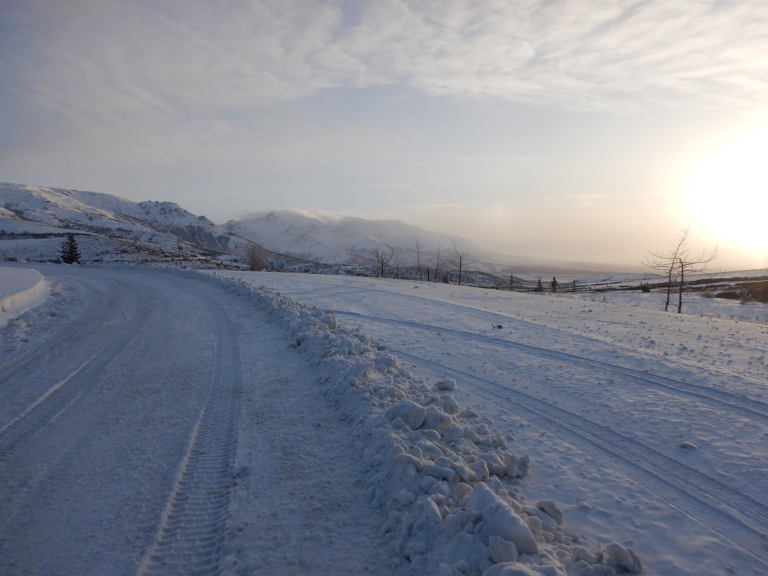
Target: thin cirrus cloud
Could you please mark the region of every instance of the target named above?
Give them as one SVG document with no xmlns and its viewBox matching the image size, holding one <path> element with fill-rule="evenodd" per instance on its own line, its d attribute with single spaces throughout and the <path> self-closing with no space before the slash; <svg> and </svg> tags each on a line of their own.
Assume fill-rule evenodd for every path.
<svg viewBox="0 0 768 576">
<path fill-rule="evenodd" d="M 60 138 L 79 143 L 95 155 L 108 154 L 117 144 L 122 157 L 159 165 L 179 163 L 203 154 L 234 163 L 261 149 L 272 149 L 249 119 L 274 102 L 297 100 L 329 89 L 401 86 L 458 100 L 479 99 L 580 109 L 626 111 L 653 104 L 677 105 L 761 107 L 766 95 L 768 60 L 768 8 L 758 2 L 691 2 L 683 0 L 620 2 L 601 0 L 448 0 L 443 2 L 388 0 L 366 2 L 293 0 L 244 2 L 235 0 L 150 2 L 145 0 L 6 0 L 0 19 L 0 117 L 8 128 L 0 142 L 8 157 L 28 144 L 36 148 L 55 147 L 61 156 L 80 153 L 75 145 L 61 151 Z"/>
<path fill-rule="evenodd" d="M 381 0 L 366 3 L 293 1 L 255 2 L 217 1 L 153 2 L 60 0 L 53 2 L 13 2 L 5 17 L 2 65 L 4 78 L 51 109 L 88 107 L 92 115 L 142 112 L 147 118 L 195 116 L 246 109 L 267 101 L 299 98 L 327 88 L 398 84 L 458 98 L 493 98 L 529 103 L 549 103 L 588 108 L 624 108 L 644 103 L 676 103 L 703 99 L 706 104 L 733 103 L 756 105 L 765 96 L 768 64 L 768 35 L 764 34 L 768 8 L 761 2 L 691 2 L 684 0 L 621 2 L 598 0 L 541 1 L 450 0 L 445 2 Z"/>
</svg>

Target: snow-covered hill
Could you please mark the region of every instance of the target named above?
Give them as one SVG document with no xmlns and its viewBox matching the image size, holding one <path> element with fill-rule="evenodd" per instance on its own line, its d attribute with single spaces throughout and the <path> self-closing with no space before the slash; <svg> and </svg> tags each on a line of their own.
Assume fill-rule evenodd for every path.
<svg viewBox="0 0 768 576">
<path fill-rule="evenodd" d="M 266 213 L 256 214 L 238 221 L 230 221 L 223 225 L 224 229 L 260 244 L 271 250 L 322 263 L 338 263 L 359 264 L 374 263 L 373 252 L 376 248 L 388 251 L 392 247 L 395 251 L 395 257 L 402 264 L 409 264 L 416 261 L 416 241 L 420 243 L 422 256 L 434 255 L 439 247 L 452 248 L 454 243 L 478 250 L 472 242 L 459 236 L 429 231 L 397 220 L 371 220 L 355 217 L 331 215 L 320 211 L 276 210 Z"/>
<path fill-rule="evenodd" d="M 122 252 L 135 252 L 147 255 L 166 253 L 179 256 L 185 254 L 208 255 L 234 254 L 240 252 L 245 241 L 222 229 L 204 216 L 196 216 L 174 203 L 149 201 L 136 203 L 116 196 L 101 193 L 0 183 L 0 250 L 7 256 L 13 253 L 7 244 L 10 239 L 14 241 L 13 251 L 19 243 L 22 249 L 21 257 L 55 258 L 61 236 L 68 232 L 75 232 L 80 236 L 85 255 L 93 257 L 107 253 Z"/>
</svg>

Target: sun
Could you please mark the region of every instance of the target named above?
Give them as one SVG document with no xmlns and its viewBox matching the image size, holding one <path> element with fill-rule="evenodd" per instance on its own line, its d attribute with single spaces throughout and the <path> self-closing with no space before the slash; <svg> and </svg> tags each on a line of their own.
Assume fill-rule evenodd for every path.
<svg viewBox="0 0 768 576">
<path fill-rule="evenodd" d="M 703 159 L 694 170 L 687 191 L 687 198 L 695 221 L 709 232 L 715 239 L 737 245 L 750 251 L 762 253 L 768 252 L 768 125 L 729 143 Z"/>
</svg>

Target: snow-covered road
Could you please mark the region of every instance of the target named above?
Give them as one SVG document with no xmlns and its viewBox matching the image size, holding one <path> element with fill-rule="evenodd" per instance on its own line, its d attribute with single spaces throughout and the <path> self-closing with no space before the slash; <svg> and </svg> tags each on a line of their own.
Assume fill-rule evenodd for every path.
<svg viewBox="0 0 768 576">
<path fill-rule="evenodd" d="M 287 349 L 284 331 L 270 325 L 253 306 L 208 283 L 158 272 L 40 266 L 42 274 L 59 283 L 50 300 L 4 332 L 0 360 L 0 574 L 218 574 L 230 567 L 261 574 L 334 573 L 340 565 L 359 573 L 388 573 L 374 534 L 379 521 L 370 509 L 365 487 L 355 482 L 356 458 L 346 428 L 325 402 L 316 400 L 315 376 L 294 350 Z M 365 513 L 349 514 L 349 506 Z"/>
<path fill-rule="evenodd" d="M 433 381 L 452 376 L 461 384 L 457 399 L 487 416 L 495 427 L 514 435 L 516 448 L 532 455 L 535 465 L 522 485 L 529 498 L 552 498 L 565 507 L 567 527 L 603 544 L 615 539 L 631 545 L 640 555 L 648 571 L 663 574 L 762 574 L 768 572 L 768 369 L 764 355 L 768 346 L 767 326 L 716 318 L 668 314 L 652 310 L 562 298 L 399 281 L 312 275 L 247 273 L 233 274 L 306 303 L 333 310 L 347 328 L 357 328 L 383 342 L 413 371 Z"/>
</svg>

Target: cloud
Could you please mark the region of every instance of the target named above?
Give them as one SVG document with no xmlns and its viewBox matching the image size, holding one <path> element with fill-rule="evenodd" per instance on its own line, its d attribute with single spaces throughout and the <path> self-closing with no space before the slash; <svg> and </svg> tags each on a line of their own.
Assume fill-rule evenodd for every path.
<svg viewBox="0 0 768 576">
<path fill-rule="evenodd" d="M 124 170 L 215 165 L 218 169 L 245 172 L 255 165 L 261 173 L 277 173 L 279 168 L 320 163 L 326 155 L 366 150 L 371 156 L 398 147 L 386 138 L 386 121 L 372 120 L 365 126 L 348 120 L 341 110 L 332 131 L 314 124 L 311 110 L 302 118 L 291 118 L 294 109 L 279 106 L 332 89 L 395 86 L 456 100 L 516 102 L 548 107 L 624 110 L 659 104 L 729 108 L 763 108 L 766 97 L 768 58 L 767 9 L 757 2 L 694 2 L 679 0 L 620 2 L 604 0 L 372 0 L 364 3 L 345 0 L 4 0 L 0 18 L 0 170 L 40 174 L 41 162 L 51 175 L 77 169 L 90 175 L 113 164 Z M 523 148 L 442 153 L 428 147 L 408 151 L 407 164 L 416 168 L 443 165 L 476 167 L 476 174 L 488 174 L 485 164 L 497 171 L 544 161 Z M 378 175 L 356 174 L 357 181 L 389 184 Z M 413 141 L 420 139 L 418 114 L 414 115 Z M 395 183 L 411 182 L 411 173 L 397 176 Z"/>
<path fill-rule="evenodd" d="M 376 0 L 358 5 L 340 1 L 293 0 L 244 2 L 238 0 L 157 2 L 141 1 L 42 0 L 11 3 L 5 15 L 2 65 L 3 77 L 42 102 L 66 102 L 74 108 L 87 108 L 97 118 L 108 100 L 110 112 L 140 110 L 149 115 L 230 113 L 269 101 L 301 97 L 330 87 L 402 84 L 434 94 L 587 107 L 622 107 L 650 102 L 756 103 L 765 98 L 768 57 L 768 7 L 758 2 L 690 2 L 686 0 L 651 0 L 627 2 L 600 0 L 464 0 L 430 1 Z"/>
</svg>

